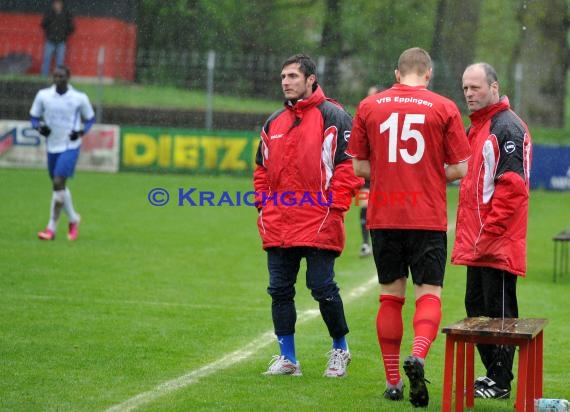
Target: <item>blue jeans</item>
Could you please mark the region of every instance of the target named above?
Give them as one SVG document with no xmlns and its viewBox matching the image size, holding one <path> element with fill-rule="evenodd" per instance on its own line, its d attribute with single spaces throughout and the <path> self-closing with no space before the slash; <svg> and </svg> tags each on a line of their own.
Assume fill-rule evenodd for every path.
<svg viewBox="0 0 570 412">
<path fill-rule="evenodd" d="M 319 308 L 323 319 L 328 329 L 330 336 L 334 339 L 340 338 L 347 334 L 349 330 L 346 322 L 342 300 L 339 293 L 339 289 L 334 279 L 334 263 L 338 253 L 328 250 L 319 249 L 312 247 L 294 247 L 290 248 L 267 248 L 269 279 L 269 286 L 266 290 L 272 299 L 272 318 L 276 335 L 289 335 L 295 333 L 296 311 L 294 300 L 295 293 L 295 286 L 302 257 L 306 259 L 307 268 L 306 277 L 306 285 L 311 291 L 312 296 L 319 304 Z"/>
<path fill-rule="evenodd" d="M 46 40 L 44 48 L 43 63 L 42 61 L 41 74 L 44 76 L 48 76 L 50 72 L 51 60 L 55 52 L 56 66 L 63 66 L 64 62 L 66 47 L 65 42 L 56 43 Z"/>
</svg>

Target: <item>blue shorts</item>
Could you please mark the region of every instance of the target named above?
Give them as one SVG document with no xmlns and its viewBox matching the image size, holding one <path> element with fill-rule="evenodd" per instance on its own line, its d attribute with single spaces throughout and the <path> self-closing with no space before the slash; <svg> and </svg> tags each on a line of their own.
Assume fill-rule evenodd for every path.
<svg viewBox="0 0 570 412">
<path fill-rule="evenodd" d="M 55 176 L 68 178 L 73 176 L 79 155 L 80 149 L 79 148 L 75 149 L 67 150 L 60 153 L 48 153 L 47 155 L 48 171 L 51 178 Z"/>
</svg>

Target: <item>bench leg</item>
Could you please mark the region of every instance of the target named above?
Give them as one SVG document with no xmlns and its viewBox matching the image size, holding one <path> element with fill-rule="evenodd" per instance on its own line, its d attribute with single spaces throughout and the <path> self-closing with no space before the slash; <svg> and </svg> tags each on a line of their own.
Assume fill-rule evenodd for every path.
<svg viewBox="0 0 570 412">
<path fill-rule="evenodd" d="M 466 408 L 474 408 L 474 373 L 475 375 L 474 366 L 474 352 L 475 344 L 470 342 L 466 344 Z"/>
<path fill-rule="evenodd" d="M 465 342 L 459 339 L 456 343 L 456 358 L 455 381 L 455 412 L 463 412 L 464 408 L 464 397 L 465 359 Z"/>
<path fill-rule="evenodd" d="M 451 412 L 453 382 L 454 354 L 455 340 L 447 334 L 446 340 L 445 353 L 444 376 L 444 380 L 442 402 L 442 412 Z"/>
<path fill-rule="evenodd" d="M 557 243 L 559 243 L 555 241 L 554 244 L 554 251 L 553 256 L 554 254 L 553 261 L 553 282 L 556 282 L 557 274 L 558 254 L 558 247 Z"/>
<path fill-rule="evenodd" d="M 516 402 L 515 407 L 517 412 L 524 412 L 526 404 L 526 388 L 527 368 L 528 362 L 529 344 L 525 343 L 520 345 L 517 384 Z"/>
<path fill-rule="evenodd" d="M 528 377 L 526 389 L 526 411 L 533 412 L 534 408 L 534 397 L 536 381 L 535 379 L 536 377 L 536 339 L 532 339 L 529 343 L 527 374 Z"/>
<path fill-rule="evenodd" d="M 562 246 L 564 249 L 563 254 L 564 252 L 564 275 L 568 275 L 568 243 L 566 240 L 562 245 Z M 564 276 L 563 275 L 561 272 L 560 277 Z"/>
<path fill-rule="evenodd" d="M 542 398 L 543 394 L 543 330 L 536 336 L 536 353 L 535 386 L 535 390 L 534 399 Z"/>
</svg>

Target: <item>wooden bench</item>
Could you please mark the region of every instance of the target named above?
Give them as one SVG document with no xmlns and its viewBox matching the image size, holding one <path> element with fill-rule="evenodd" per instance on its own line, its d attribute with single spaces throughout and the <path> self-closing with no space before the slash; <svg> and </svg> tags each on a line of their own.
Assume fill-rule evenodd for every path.
<svg viewBox="0 0 570 412">
<path fill-rule="evenodd" d="M 564 275 L 568 275 L 569 267 L 569 260 L 570 238 L 570 230 L 566 230 L 559 233 L 552 238 L 554 243 L 554 251 L 553 274 L 553 279 L 555 283 L 557 279 L 557 274 L 561 279 Z"/>
<path fill-rule="evenodd" d="M 443 412 L 451 412 L 453 388 L 454 362 L 455 359 L 455 411 L 459 412 L 464 410 L 464 401 L 467 408 L 474 408 L 474 362 L 475 344 L 488 344 L 511 345 L 520 347 L 519 354 L 515 408 L 517 412 L 522 411 L 530 412 L 534 411 L 534 399 L 542 397 L 543 377 L 543 330 L 549 320 L 544 319 L 499 318 L 476 317 L 464 319 L 442 329 L 446 336 L 443 399 L 442 408 Z"/>
</svg>

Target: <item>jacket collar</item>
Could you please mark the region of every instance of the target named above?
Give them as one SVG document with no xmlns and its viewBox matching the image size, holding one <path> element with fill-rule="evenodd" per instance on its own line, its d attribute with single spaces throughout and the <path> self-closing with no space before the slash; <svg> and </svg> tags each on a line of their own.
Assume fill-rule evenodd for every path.
<svg viewBox="0 0 570 412">
<path fill-rule="evenodd" d="M 483 122 L 493 117 L 496 113 L 510 109 L 510 105 L 508 97 L 505 95 L 500 98 L 499 102 L 485 107 L 478 110 L 470 114 L 469 117 L 472 123 L 476 123 Z"/>
<path fill-rule="evenodd" d="M 306 99 L 300 99 L 293 103 L 291 100 L 286 100 L 284 104 L 287 109 L 293 112 L 297 117 L 301 117 L 304 112 L 313 107 L 317 106 L 326 100 L 326 96 L 320 86 L 317 86 L 316 90 L 312 93 L 310 97 Z"/>
</svg>

